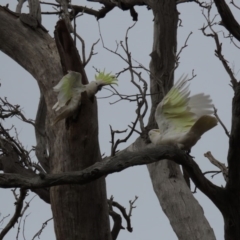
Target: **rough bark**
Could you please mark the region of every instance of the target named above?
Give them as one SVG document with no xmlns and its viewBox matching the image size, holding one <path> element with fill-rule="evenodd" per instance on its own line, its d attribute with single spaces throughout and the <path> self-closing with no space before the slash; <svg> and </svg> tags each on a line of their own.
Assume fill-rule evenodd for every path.
<svg viewBox="0 0 240 240">
<path fill-rule="evenodd" d="M 220 206 L 222 202 L 221 198 L 223 197 L 224 189 L 216 186 L 207 179 L 202 173 L 198 165 L 183 151 L 173 146 L 162 145 L 157 147 L 152 144 L 147 148 L 144 148 L 144 142 L 139 138 L 136 143 L 112 157 L 107 157 L 104 161 L 98 162 L 80 171 L 75 171 L 60 173 L 42 174 L 36 175 L 33 177 L 27 177 L 16 174 L 0 174 L 0 187 L 7 188 L 15 187 L 30 188 L 38 188 L 68 184 L 77 184 L 81 185 L 89 183 L 95 180 L 112 173 L 121 171 L 132 166 L 150 164 L 162 160 L 169 159 L 185 167 L 196 186 L 219 206 Z M 143 146 L 140 150 L 139 146 Z"/>
<path fill-rule="evenodd" d="M 55 221 L 55 231 L 58 239 L 94 239 L 110 239 L 110 234 L 106 193 L 105 179 L 103 178 L 84 186 L 58 186 L 51 189 L 51 204 Z M 101 157 L 98 140 L 98 129 L 97 102 L 95 98 L 90 100 L 87 96 L 83 94 L 79 114 L 74 118 L 68 119 L 65 124 L 63 120 L 60 124 L 62 130 L 58 132 L 54 146 L 53 156 L 51 158 L 52 173 L 81 170 L 97 162 L 101 161 Z M 64 21 L 62 20 L 57 23 L 55 32 L 55 36 L 61 59 L 64 75 L 69 70 L 77 71 L 81 73 L 83 77 L 83 83 L 88 83 L 80 57 Z M 65 223 L 67 217 L 69 224 Z M 92 229 L 98 230 L 92 233 Z M 65 221 L 60 220 L 65 218 Z"/>
<path fill-rule="evenodd" d="M 152 164 L 149 164 L 148 167 L 154 190 L 163 209 L 170 221 L 172 227 L 179 239 L 215 239 L 213 230 L 209 224 L 200 205 L 193 196 L 184 179 L 178 165 L 168 161 L 163 161 Z M 154 115 L 157 104 L 161 101 L 163 97 L 169 90 L 173 84 L 174 75 L 175 59 L 177 44 L 177 31 L 178 13 L 176 9 L 176 4 L 175 0 L 170 0 L 167 5 L 165 1 L 150 1 L 150 5 L 153 10 L 154 18 L 154 34 L 153 49 L 151 55 L 151 61 L 150 65 L 151 75 L 151 84 L 150 88 L 152 101 L 152 106 L 148 126 L 149 129 L 156 128 L 156 125 Z"/>
<path fill-rule="evenodd" d="M 213 230 L 204 216 L 204 212 L 202 208 L 192 194 L 185 182 L 181 172 L 178 167 L 174 177 L 170 177 L 170 172 L 166 160 L 159 162 L 155 163 L 150 170 L 149 170 L 155 192 L 158 197 L 160 203 L 163 210 L 168 217 L 171 225 L 176 234 L 179 239 L 189 239 L 194 240 L 209 239 L 216 239 Z"/>
<path fill-rule="evenodd" d="M 236 239 L 240 239 L 240 230 L 239 226 L 240 222 L 240 207 L 239 209 L 240 194 L 239 190 L 240 186 L 240 144 L 239 146 L 240 138 L 240 83 L 238 83 L 235 89 L 234 97 L 232 103 L 232 126 L 229 140 L 228 163 L 228 181 L 226 187 L 227 194 L 226 195 L 225 202 L 228 204 L 222 205 L 221 213 L 223 213 L 225 226 L 225 239 L 228 240 Z"/>
<path fill-rule="evenodd" d="M 43 95 L 41 94 L 39 102 L 38 109 L 35 122 L 35 128 L 36 144 L 35 153 L 38 160 L 45 172 L 48 173 L 50 172 L 48 151 L 46 137 L 46 133 L 45 129 L 46 121 L 47 107 Z"/>
<path fill-rule="evenodd" d="M 0 20 L 1 24 L 0 29 L 0 49 L 34 76 L 37 81 L 46 103 L 47 109 L 46 133 L 50 155 L 50 168 L 52 173 L 70 171 L 84 168 L 101 159 L 98 142 L 97 108 L 96 101 L 92 102 L 89 99 L 82 103 L 81 113 L 86 113 L 86 118 L 80 117 L 74 122 L 71 123 L 69 129 L 66 129 L 63 122 L 52 128 L 50 124 L 55 116 L 51 108 L 56 101 L 56 97 L 51 88 L 62 78 L 62 70 L 58 53 L 55 42 L 50 35 L 39 26 L 33 30 L 27 23 L 23 24 L 18 16 L 5 8 L 0 7 Z M 86 186 L 65 186 L 56 187 L 51 189 L 51 203 L 53 211 L 55 228 L 57 239 L 100 239 L 106 240 L 110 238 L 109 221 L 108 216 L 105 185 L 104 179 L 101 179 Z M 92 143 L 95 149 L 89 148 Z M 98 231 L 92 231 L 92 229 L 98 229 Z"/>
</svg>

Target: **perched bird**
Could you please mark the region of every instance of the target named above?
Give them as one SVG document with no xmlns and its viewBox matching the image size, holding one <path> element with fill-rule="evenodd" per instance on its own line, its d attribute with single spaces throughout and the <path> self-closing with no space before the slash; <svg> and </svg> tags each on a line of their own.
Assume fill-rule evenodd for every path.
<svg viewBox="0 0 240 240">
<path fill-rule="evenodd" d="M 89 97 L 94 96 L 102 87 L 106 85 L 117 84 L 117 80 L 115 76 L 110 73 L 106 74 L 104 71 L 95 76 L 95 80 L 86 85 L 82 85 L 82 77 L 80 73 L 72 71 L 68 71 L 68 74 L 63 77 L 55 87 L 53 87 L 54 92 L 58 93 L 58 99 L 57 103 L 53 106 L 53 110 L 57 111 L 61 109 L 61 113 L 55 118 L 52 124 L 53 125 L 61 120 L 69 117 L 73 115 L 76 109 L 80 106 L 81 102 L 81 93 L 85 91 Z"/>
<path fill-rule="evenodd" d="M 158 105 L 155 112 L 155 118 L 159 129 L 154 129 L 149 131 L 149 137 L 152 143 L 157 144 L 164 144 L 177 145 L 181 149 L 189 151 L 194 146 L 204 133 L 211 129 L 217 125 L 217 119 L 210 114 L 213 114 L 213 108 L 212 101 L 209 96 L 202 93 L 189 97 L 190 94 L 188 81 L 187 76 L 183 77 L 183 75 L 170 90 L 160 103 Z"/>
</svg>

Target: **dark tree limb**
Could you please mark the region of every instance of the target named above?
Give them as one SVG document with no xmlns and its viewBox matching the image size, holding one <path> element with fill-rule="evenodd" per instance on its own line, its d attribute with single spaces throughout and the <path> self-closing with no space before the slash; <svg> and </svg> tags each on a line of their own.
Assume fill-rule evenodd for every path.
<svg viewBox="0 0 240 240">
<path fill-rule="evenodd" d="M 195 185 L 203 192 L 218 206 L 221 202 L 221 195 L 224 191 L 222 188 L 218 187 L 205 178 L 197 164 L 188 156 L 182 151 L 172 146 L 166 146 L 164 145 L 160 147 L 148 148 L 138 152 L 123 151 L 113 157 L 106 158 L 104 161 L 95 163 L 95 164 L 81 171 L 50 174 L 41 174 L 32 177 L 22 176 L 18 174 L 0 174 L 0 187 L 5 188 L 21 187 L 22 188 L 39 188 L 69 184 L 75 184 L 82 185 L 90 182 L 112 173 L 121 171 L 129 167 L 140 165 L 149 164 L 161 160 L 168 159 L 184 166 L 188 172 Z"/>
<path fill-rule="evenodd" d="M 113 197 L 111 197 L 109 201 L 108 199 L 109 210 L 109 214 L 112 218 L 114 222 L 114 224 L 111 232 L 112 238 L 112 240 L 116 240 L 121 229 L 125 229 L 122 226 L 122 220 L 121 215 L 117 213 L 114 211 L 113 210 L 112 203 L 113 205 Z"/>
<path fill-rule="evenodd" d="M 230 9 L 226 3 L 225 0 L 214 0 L 215 4 L 222 19 L 222 24 L 239 42 L 240 40 L 240 26 L 239 24 L 234 17 Z"/>
<path fill-rule="evenodd" d="M 133 229 L 131 225 L 131 220 L 132 212 L 133 208 L 135 208 L 134 204 L 138 198 L 137 195 L 133 201 L 129 200 L 131 201 L 129 201 L 130 205 L 129 213 L 127 214 L 125 207 L 124 207 L 117 202 L 113 201 L 113 199 L 112 197 L 109 201 L 108 199 L 108 203 L 115 207 L 119 209 L 122 215 L 126 221 L 127 225 L 127 229 L 130 233 L 131 231 L 132 233 Z"/>
<path fill-rule="evenodd" d="M 71 17 L 72 19 L 80 13 L 84 12 L 84 13 L 95 16 L 97 20 L 98 20 L 105 17 L 115 6 L 115 5 L 110 2 L 109 3 L 104 5 L 104 7 L 99 10 L 98 11 L 90 8 L 82 7 L 84 6 L 71 5 L 71 9 L 73 9 L 73 11 L 71 13 Z"/>
<path fill-rule="evenodd" d="M 232 189 L 234 188 L 236 190 L 240 188 L 240 173 L 239 175 L 240 169 L 240 143 L 239 145 L 240 139 L 240 88 L 240 83 L 237 83 L 237 85 L 235 89 L 235 93 L 232 102 L 232 126 L 229 141 L 229 145 L 228 158 L 227 156 L 229 170 L 228 173 L 228 181 L 226 187 L 228 189 Z"/>
<path fill-rule="evenodd" d="M 56 44 L 58 48 L 59 54 L 61 58 L 61 62 L 63 70 L 63 74 L 67 74 L 67 70 L 77 71 L 81 73 L 83 78 L 82 80 L 83 84 L 87 84 L 88 80 L 81 60 L 77 50 L 73 43 L 73 40 L 67 28 L 64 20 L 59 20 L 56 26 L 56 31 L 55 29 L 54 35 L 56 40 Z"/>
</svg>

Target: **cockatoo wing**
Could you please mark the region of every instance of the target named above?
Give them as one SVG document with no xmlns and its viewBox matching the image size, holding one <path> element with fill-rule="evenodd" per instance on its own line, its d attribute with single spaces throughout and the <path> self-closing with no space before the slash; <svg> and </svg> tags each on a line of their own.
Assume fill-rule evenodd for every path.
<svg viewBox="0 0 240 240">
<path fill-rule="evenodd" d="M 81 93 L 79 94 L 74 94 L 72 98 L 71 97 L 71 101 L 69 101 L 68 105 L 62 107 L 62 111 L 54 120 L 52 124 L 53 125 L 54 125 L 60 121 L 61 120 L 69 117 L 73 115 L 74 112 L 78 107 L 81 103 Z"/>
<path fill-rule="evenodd" d="M 210 114 L 214 111 L 211 110 L 212 106 L 210 97 L 206 95 L 202 94 L 198 94 L 191 97 L 189 97 L 190 94 L 188 81 L 187 76 L 183 77 L 183 75 L 170 90 L 157 107 L 155 114 L 156 121 L 160 130 L 161 134 L 167 131 L 180 132 L 188 132 L 195 123 L 201 116 Z"/>
<path fill-rule="evenodd" d="M 53 89 L 56 92 L 58 92 L 58 97 L 57 95 L 58 101 L 53 107 L 53 109 L 55 109 L 57 111 L 64 106 L 68 105 L 69 101 L 73 98 L 74 94 L 81 94 L 81 92 L 84 92 L 86 88 L 82 83 L 82 77 L 80 73 L 72 71 L 68 71 L 68 74 L 63 77 L 60 81 Z"/>
<path fill-rule="evenodd" d="M 205 95 L 202 93 L 194 95 L 189 98 L 189 104 L 188 102 L 189 107 L 191 110 L 196 116 L 198 118 L 204 115 L 209 115 L 213 114 L 213 106 L 212 101 L 209 95 Z"/>
<path fill-rule="evenodd" d="M 183 135 L 181 139 L 179 139 L 180 144 L 181 144 L 183 149 L 192 149 L 190 148 L 196 144 L 196 143 L 204 133 L 208 131 L 217 125 L 217 120 L 215 117 L 208 115 L 204 115 L 199 118 L 186 134 Z"/>
</svg>

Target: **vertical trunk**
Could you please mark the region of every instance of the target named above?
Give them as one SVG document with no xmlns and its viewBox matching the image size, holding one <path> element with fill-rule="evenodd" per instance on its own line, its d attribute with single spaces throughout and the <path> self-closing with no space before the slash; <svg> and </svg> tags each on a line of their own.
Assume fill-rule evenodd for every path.
<svg viewBox="0 0 240 240">
<path fill-rule="evenodd" d="M 89 184 L 82 186 L 77 186 L 71 185 L 52 187 L 51 190 L 51 203 L 54 219 L 55 232 L 58 240 L 106 240 L 110 239 L 108 212 L 106 197 L 105 179 L 100 179 Z M 92 102 L 90 100 L 82 104 L 78 120 L 72 124 L 68 130 L 64 127 L 64 123 L 62 123 L 55 141 L 55 151 L 54 156 L 52 159 L 52 172 L 74 171 L 83 169 L 101 160 L 98 142 L 97 106 L 96 101 Z M 86 121 L 86 119 L 91 119 L 90 121 Z"/>
<path fill-rule="evenodd" d="M 225 204 L 222 204 L 221 211 L 224 217 L 225 229 L 225 239 L 228 240 L 240 239 L 240 204 L 239 206 L 240 200 L 240 190 L 239 192 L 240 184 L 240 147 L 239 143 L 240 139 L 240 83 L 237 83 L 234 90 L 234 95 L 232 103 L 232 124 L 230 136 L 229 140 L 228 163 L 229 172 L 228 173 L 228 181 L 226 185 L 226 193 Z"/>
<path fill-rule="evenodd" d="M 239 191 L 234 192 L 232 191 L 228 192 L 227 191 L 225 201 L 226 203 L 223 207 L 222 212 L 224 220 L 224 222 L 225 240 L 231 240 L 240 239 L 240 208 L 239 204 L 240 200 L 240 196 Z"/>
<path fill-rule="evenodd" d="M 55 232 L 58 240 L 106 240 L 110 239 L 109 221 L 106 193 L 105 179 L 103 178 L 83 186 L 68 185 L 52 187 L 50 192 L 51 196 L 51 203 L 54 219 Z M 97 103 L 95 98 L 90 99 L 83 92 L 80 109 L 76 117 L 61 121 L 57 124 L 58 130 L 54 144 L 53 155 L 51 159 L 51 169 L 53 173 L 71 171 L 81 170 L 101 160 L 98 138 L 98 128 Z M 88 81 L 76 48 L 63 20 L 57 22 L 55 37 L 60 55 L 64 74 L 69 70 L 81 72 L 85 85 Z"/>
<path fill-rule="evenodd" d="M 192 239 L 196 239 L 200 240 L 204 239 L 208 240 L 210 239 L 214 240 L 215 238 L 214 233 L 204 215 L 202 208 L 193 196 L 184 179 L 178 165 L 169 161 L 161 161 L 161 162 L 148 165 L 148 167 L 154 190 L 165 213 L 169 219 L 174 231 L 180 240 Z M 154 116 L 155 110 L 157 105 L 172 86 L 173 82 L 175 62 L 175 56 L 177 45 L 177 31 L 178 13 L 176 9 L 176 0 L 170 0 L 168 1 L 156 1 L 152 7 L 154 15 L 154 35 L 153 50 L 151 56 L 152 57 L 150 65 L 151 75 L 151 87 L 152 107 L 148 127 L 150 129 L 156 127 Z"/>
<path fill-rule="evenodd" d="M 57 99 L 52 90 L 62 76 L 62 70 L 56 44 L 50 35 L 45 31 L 40 28 L 33 29 L 19 20 L 18 16 L 6 9 L 0 6 L 0 49 L 24 68 L 37 80 L 47 108 L 46 126 L 46 140 L 49 151 L 50 169 L 52 173 L 79 170 L 101 160 L 98 141 L 97 103 L 94 99 L 92 101 L 87 98 L 83 101 L 80 113 L 76 122 L 72 122 L 67 129 L 63 121 L 53 127 L 50 124 L 55 116 L 52 107 Z M 71 185 L 51 188 L 51 202 L 57 239 L 72 240 L 107 240 L 111 239 L 110 234 L 108 212 L 106 197 L 105 180 L 101 179 L 85 186 L 73 186 Z M 75 54 L 72 59 L 68 58 L 67 62 L 78 61 Z M 64 45 L 64 50 L 69 49 L 69 45 Z"/>
</svg>

